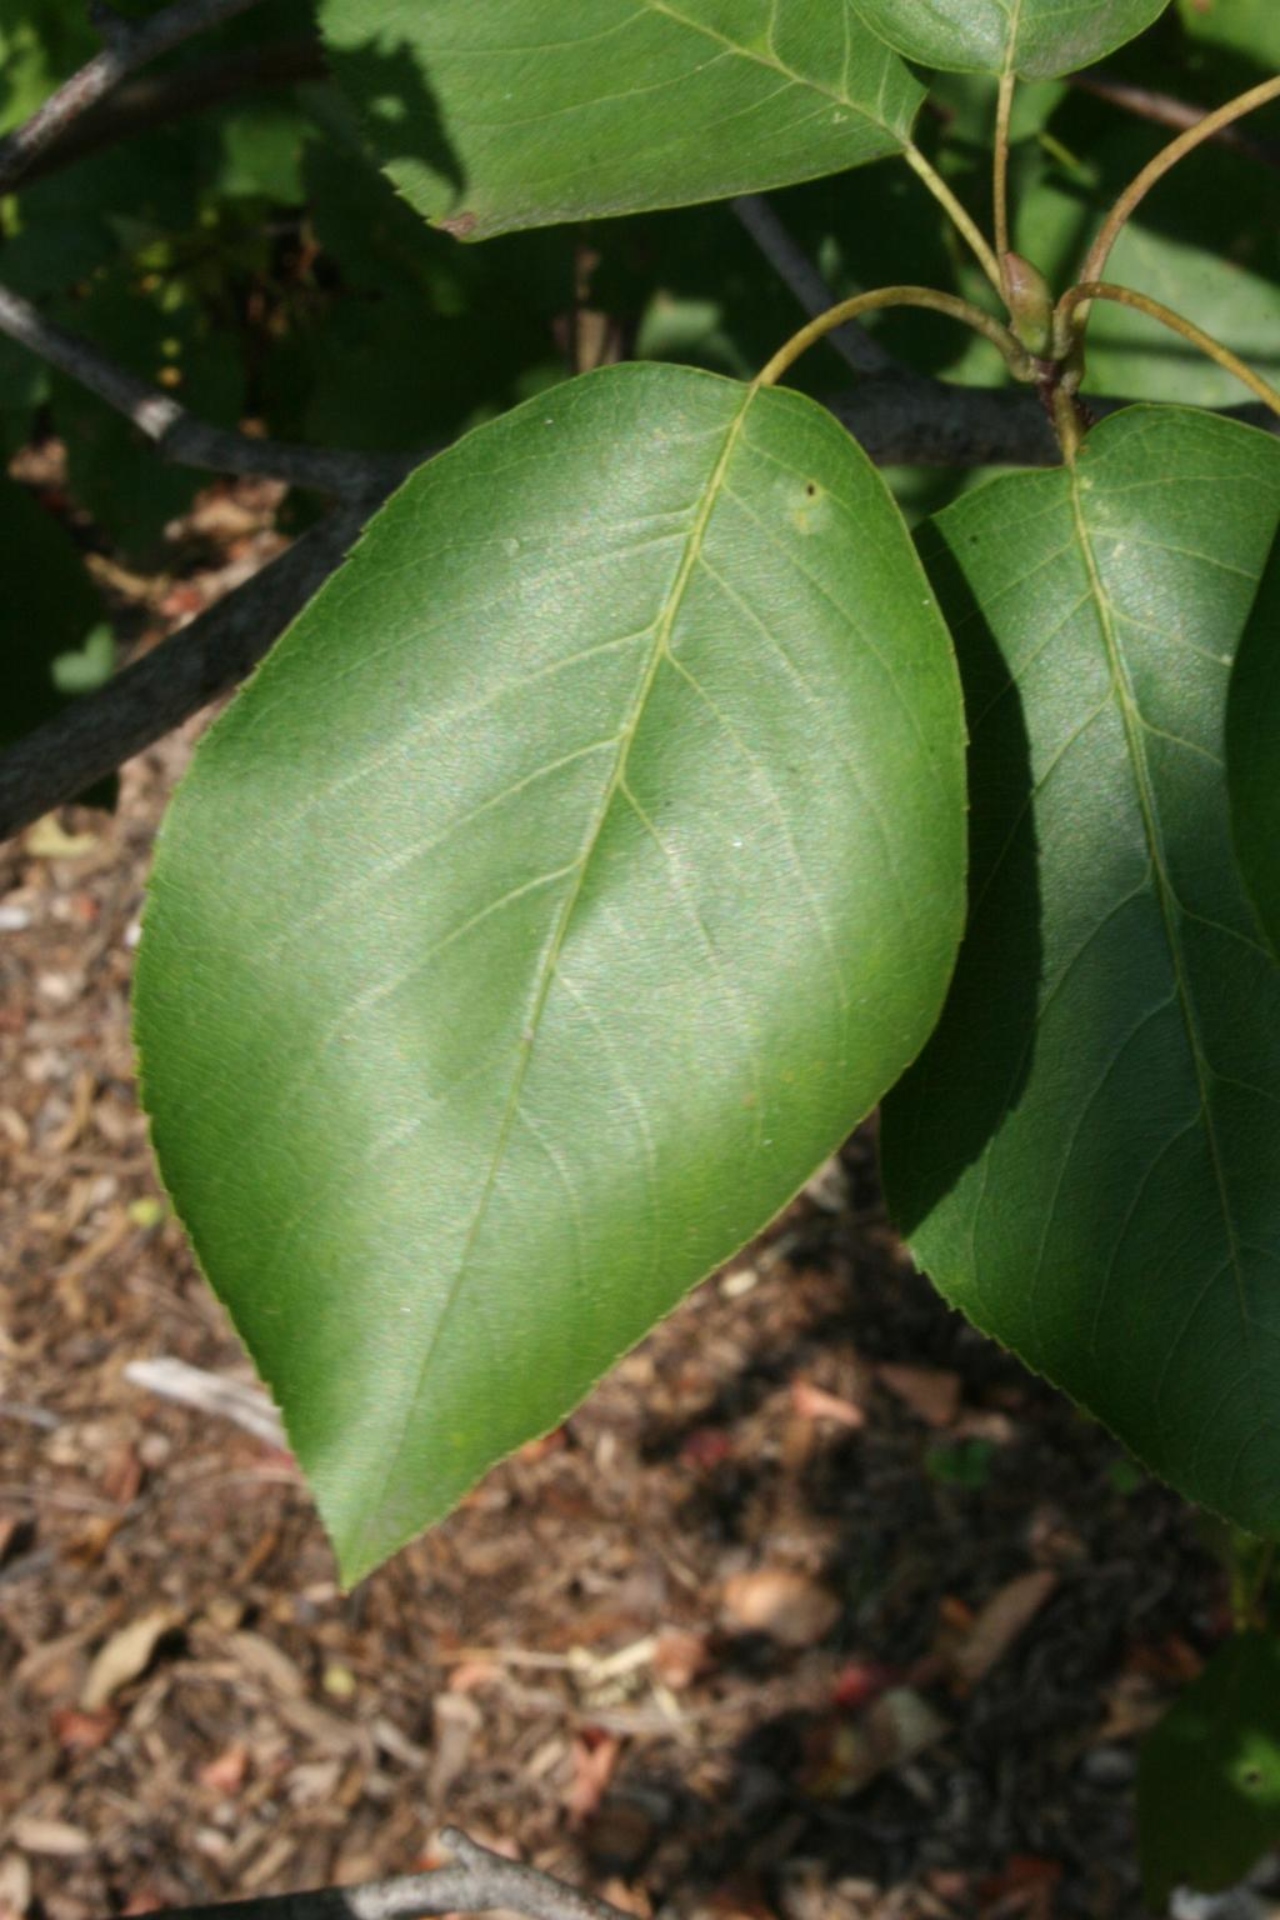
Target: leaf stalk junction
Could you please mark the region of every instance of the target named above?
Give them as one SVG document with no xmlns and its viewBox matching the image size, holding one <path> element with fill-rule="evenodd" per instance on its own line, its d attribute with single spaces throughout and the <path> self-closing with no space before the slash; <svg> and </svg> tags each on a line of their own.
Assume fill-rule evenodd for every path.
<svg viewBox="0 0 1280 1920">
<path fill-rule="evenodd" d="M 1085 342 L 1090 313 L 1096 301 L 1110 302 L 1138 312 L 1170 330 L 1237 379 L 1280 418 L 1280 392 L 1205 330 L 1150 296 L 1102 278 L 1108 258 L 1127 221 L 1152 188 L 1191 152 L 1244 115 L 1280 98 L 1280 76 L 1259 85 L 1209 113 L 1159 151 L 1117 198 L 1085 256 L 1078 280 L 1055 301 L 1039 270 L 1011 249 L 1007 180 L 1014 75 L 1008 72 L 1001 77 L 996 113 L 994 185 L 995 249 L 927 159 L 909 144 L 904 156 L 949 215 L 1007 308 L 1007 323 L 962 297 L 920 285 L 896 285 L 857 294 L 814 317 L 774 354 L 752 383 L 757 389 L 775 385 L 810 347 L 840 326 L 874 312 L 895 308 L 927 309 L 958 321 L 997 347 L 1015 381 L 1035 385 L 1068 463 L 1073 462 L 1090 422 L 1078 396 L 1085 371 Z"/>
</svg>

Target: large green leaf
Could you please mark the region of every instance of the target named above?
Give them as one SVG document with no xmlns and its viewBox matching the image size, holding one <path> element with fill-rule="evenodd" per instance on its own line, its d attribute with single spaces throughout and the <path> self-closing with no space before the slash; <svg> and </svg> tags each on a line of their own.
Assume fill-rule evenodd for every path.
<svg viewBox="0 0 1280 1920">
<path fill-rule="evenodd" d="M 319 19 L 338 79 L 361 109 L 373 150 L 411 205 L 463 237 L 712 199 L 804 180 L 861 164 L 903 148 L 924 89 L 864 23 L 846 0 L 576 0 L 571 8 L 556 0 L 432 0 L 322 0 Z"/>
<path fill-rule="evenodd" d="M 865 456 L 814 402 L 683 368 L 629 365 L 587 376 L 478 430 L 408 482 L 202 747 L 164 829 L 148 910 L 136 999 L 146 1095 L 162 1170 L 203 1261 L 278 1398 L 350 1579 L 449 1509 L 489 1463 L 557 1419 L 687 1288 L 764 1224 L 917 1053 L 937 1016 L 960 932 L 964 858 L 962 714 L 950 643 L 895 507 Z"/>
<path fill-rule="evenodd" d="M 1075 468 L 999 479 L 942 512 L 927 534 L 927 563 L 958 644 L 969 712 L 972 861 L 970 920 L 946 1014 L 920 1062 L 885 1106 L 885 1164 L 891 1202 L 921 1261 L 950 1301 L 1105 1421 L 1143 1461 L 1188 1494 L 1264 1534 L 1280 1521 L 1280 973 L 1262 944 L 1233 863 L 1222 756 L 1228 672 L 1280 514 L 1280 444 L 1255 430 L 1185 410 L 1135 408 L 1110 418 L 1090 434 Z"/>
<path fill-rule="evenodd" d="M 1079 70 L 1137 36 L 1163 12 L 1169 0 L 853 0 L 869 26 L 889 44 L 909 58 L 942 69 L 1047 78 Z"/>
<path fill-rule="evenodd" d="M 1138 1774 L 1137 1809 L 1145 1894 L 1151 1913 L 1164 1912 L 1173 1889 L 1185 1884 L 1207 1893 L 1234 1886 L 1280 1838 L 1280 1645 L 1272 1635 L 1252 1632 L 1229 1639 L 1143 1743 Z"/>
<path fill-rule="evenodd" d="M 1273 546 L 1246 631 L 1239 646 L 1232 675 L 1227 714 L 1227 764 L 1235 848 L 1245 883 L 1274 951 L 1280 955 L 1280 539 Z"/>
</svg>

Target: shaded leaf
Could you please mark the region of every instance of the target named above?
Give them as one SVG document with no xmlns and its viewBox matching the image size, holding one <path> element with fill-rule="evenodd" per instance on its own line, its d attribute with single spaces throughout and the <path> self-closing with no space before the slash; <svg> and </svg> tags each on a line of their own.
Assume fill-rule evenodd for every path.
<svg viewBox="0 0 1280 1920">
<path fill-rule="evenodd" d="M 855 6 L 876 34 L 909 58 L 941 69 L 1001 74 L 1009 71 L 1031 78 L 1046 78 L 1080 70 L 1138 35 L 1163 12 L 1169 0 L 977 0 L 884 0 L 854 0 Z"/>
<path fill-rule="evenodd" d="M 897 57 L 865 26 L 849 0 L 818 6 L 797 0 L 581 0 L 570 10 L 555 0 L 437 0 L 429 9 L 406 0 L 323 0 L 319 19 L 337 78 L 360 108 L 374 153 L 412 206 L 465 239 L 514 229 L 712 199 L 818 177 L 887 155 L 903 147 L 924 91 Z"/>
<path fill-rule="evenodd" d="M 1209 1893 L 1234 1885 L 1280 1840 L 1280 1646 L 1270 1634 L 1246 1633 L 1227 1642 L 1144 1741 L 1140 1750 L 1137 1793 L 1138 1831 L 1146 1899 L 1152 1911 L 1164 1911 L 1170 1894 L 1181 1883 Z"/>
<path fill-rule="evenodd" d="M 1185 32 L 1194 40 L 1226 48 L 1247 56 L 1264 68 L 1280 69 L 1280 17 L 1272 0 L 1178 0 L 1178 10 Z"/>
<path fill-rule="evenodd" d="M 1280 539 L 1272 547 L 1257 598 L 1235 660 L 1227 709 L 1227 765 L 1235 849 L 1245 884 L 1274 951 L 1280 955 Z"/>
<path fill-rule="evenodd" d="M 1280 380 L 1280 231 L 1274 217 L 1274 180 L 1266 170 L 1222 148 L 1195 155 L 1195 192 L 1179 193 L 1176 187 L 1154 195 L 1122 232 L 1111 256 L 1107 277 L 1172 306 L 1239 354 L 1263 377 Z M 1165 130 L 1121 120 L 1102 103 L 1073 97 L 1053 119 L 1053 148 L 1020 155 L 1016 245 L 1056 285 L 1070 283 L 1086 244 L 1120 190 L 1167 137 Z M 1090 316 L 1086 390 L 1136 399 L 1162 399 L 1215 407 L 1238 405 L 1244 392 L 1235 376 L 1145 316 L 1115 303 L 1097 303 Z"/>
<path fill-rule="evenodd" d="M 203 745 L 165 826 L 143 941 L 136 1007 L 155 1142 L 179 1213 L 277 1397 L 350 1579 L 444 1513 L 491 1462 L 555 1422 L 687 1287 L 749 1239 L 800 1186 L 916 1053 L 936 1018 L 958 938 L 963 864 L 962 728 L 949 644 L 895 508 L 866 458 L 813 402 L 681 369 L 627 365 L 588 376 L 481 429 L 411 479 Z"/>
<path fill-rule="evenodd" d="M 924 1056 L 885 1105 L 885 1170 L 893 1209 L 945 1297 L 1106 1422 L 1145 1463 L 1186 1493 L 1263 1534 L 1280 1522 L 1280 1327 L 1276 1283 L 1280 1232 L 1280 972 L 1260 942 L 1232 860 L 1222 754 L 1228 672 L 1280 514 L 1280 448 L 1268 435 L 1187 410 L 1132 408 L 1091 432 L 1075 469 L 996 480 L 942 513 L 927 532 L 927 560 L 960 648 L 971 734 L 971 918 L 946 1013 Z"/>
</svg>

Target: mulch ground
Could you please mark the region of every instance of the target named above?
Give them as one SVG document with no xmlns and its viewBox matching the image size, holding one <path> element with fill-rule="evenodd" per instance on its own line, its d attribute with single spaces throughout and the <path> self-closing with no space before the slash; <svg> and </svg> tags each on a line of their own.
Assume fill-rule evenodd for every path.
<svg viewBox="0 0 1280 1920">
<path fill-rule="evenodd" d="M 217 1414 L 173 1404 L 127 1378 L 128 1363 L 161 1355 L 247 1382 L 252 1374 L 161 1198 L 136 1101 L 128 1026 L 129 985 L 152 836 L 197 726 L 126 768 L 117 815 L 68 810 L 0 852 L 0 1533 L 0 1919 L 76 1920 L 369 1878 L 438 1863 L 444 1824 L 602 1891 L 636 1912 L 734 1920 L 934 1920 L 1140 1913 L 1131 1815 L 1135 1741 L 1226 1630 L 1225 1579 L 1186 1508 L 1133 1470 L 1108 1437 L 945 1310 L 898 1250 L 881 1214 L 870 1131 L 860 1134 L 765 1239 L 690 1297 L 560 1430 L 490 1476 L 450 1521 L 346 1597 L 291 1457 Z M 146 631 L 160 633 L 270 551 L 269 500 L 210 494 L 204 538 L 164 582 L 115 584 Z"/>
</svg>

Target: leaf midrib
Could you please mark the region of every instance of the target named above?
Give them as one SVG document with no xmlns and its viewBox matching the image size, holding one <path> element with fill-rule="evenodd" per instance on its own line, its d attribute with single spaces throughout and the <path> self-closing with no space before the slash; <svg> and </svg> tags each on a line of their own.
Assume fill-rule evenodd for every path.
<svg viewBox="0 0 1280 1920">
<path fill-rule="evenodd" d="M 1089 533 L 1077 468 L 1069 468 L 1069 487 L 1073 516 L 1125 734 L 1167 944 L 1174 973 L 1175 989 L 1195 1074 L 1203 1128 L 1220 1209 L 1241 1322 L 1241 1335 L 1258 1414 L 1262 1418 L 1258 1382 L 1248 1335 L 1249 1317 L 1237 1236 L 1210 1094 L 1210 1069 L 1203 1050 L 1178 923 L 1178 905 L 1166 869 L 1160 819 L 1144 743 L 1142 719 L 1116 631 L 1112 607 Z"/>
<path fill-rule="evenodd" d="M 1015 73 L 1018 49 L 1018 39 L 1021 21 L 1022 0 L 1012 0 L 1012 7 L 1008 20 L 1008 38 L 1006 48 L 1004 72 L 1006 77 Z"/>
<path fill-rule="evenodd" d="M 569 889 L 540 966 L 529 1016 L 522 1024 L 512 1084 L 486 1174 L 460 1254 L 406 1400 L 400 1430 L 388 1453 L 376 1496 L 369 1504 L 360 1546 L 365 1547 L 377 1524 L 385 1496 L 399 1468 L 414 1417 L 446 1326 L 459 1299 L 519 1111 L 520 1101 L 561 953 L 599 841 L 614 802 L 624 785 L 630 751 L 662 662 L 669 656 L 671 637 L 746 418 L 759 390 L 749 386 L 729 425 L 664 607 L 656 622 L 651 657 L 618 738 L 618 750 L 578 861 L 576 878 Z M 405 1539 L 420 1531 L 416 1523 Z"/>
<path fill-rule="evenodd" d="M 887 118 L 843 92 L 802 75 L 783 62 L 774 51 L 770 56 L 736 41 L 706 24 L 685 16 L 666 0 L 641 0 L 645 7 L 706 38 L 737 56 L 778 74 L 794 85 L 827 98 L 869 122 L 900 141 L 904 147 L 911 144 Z"/>
</svg>

